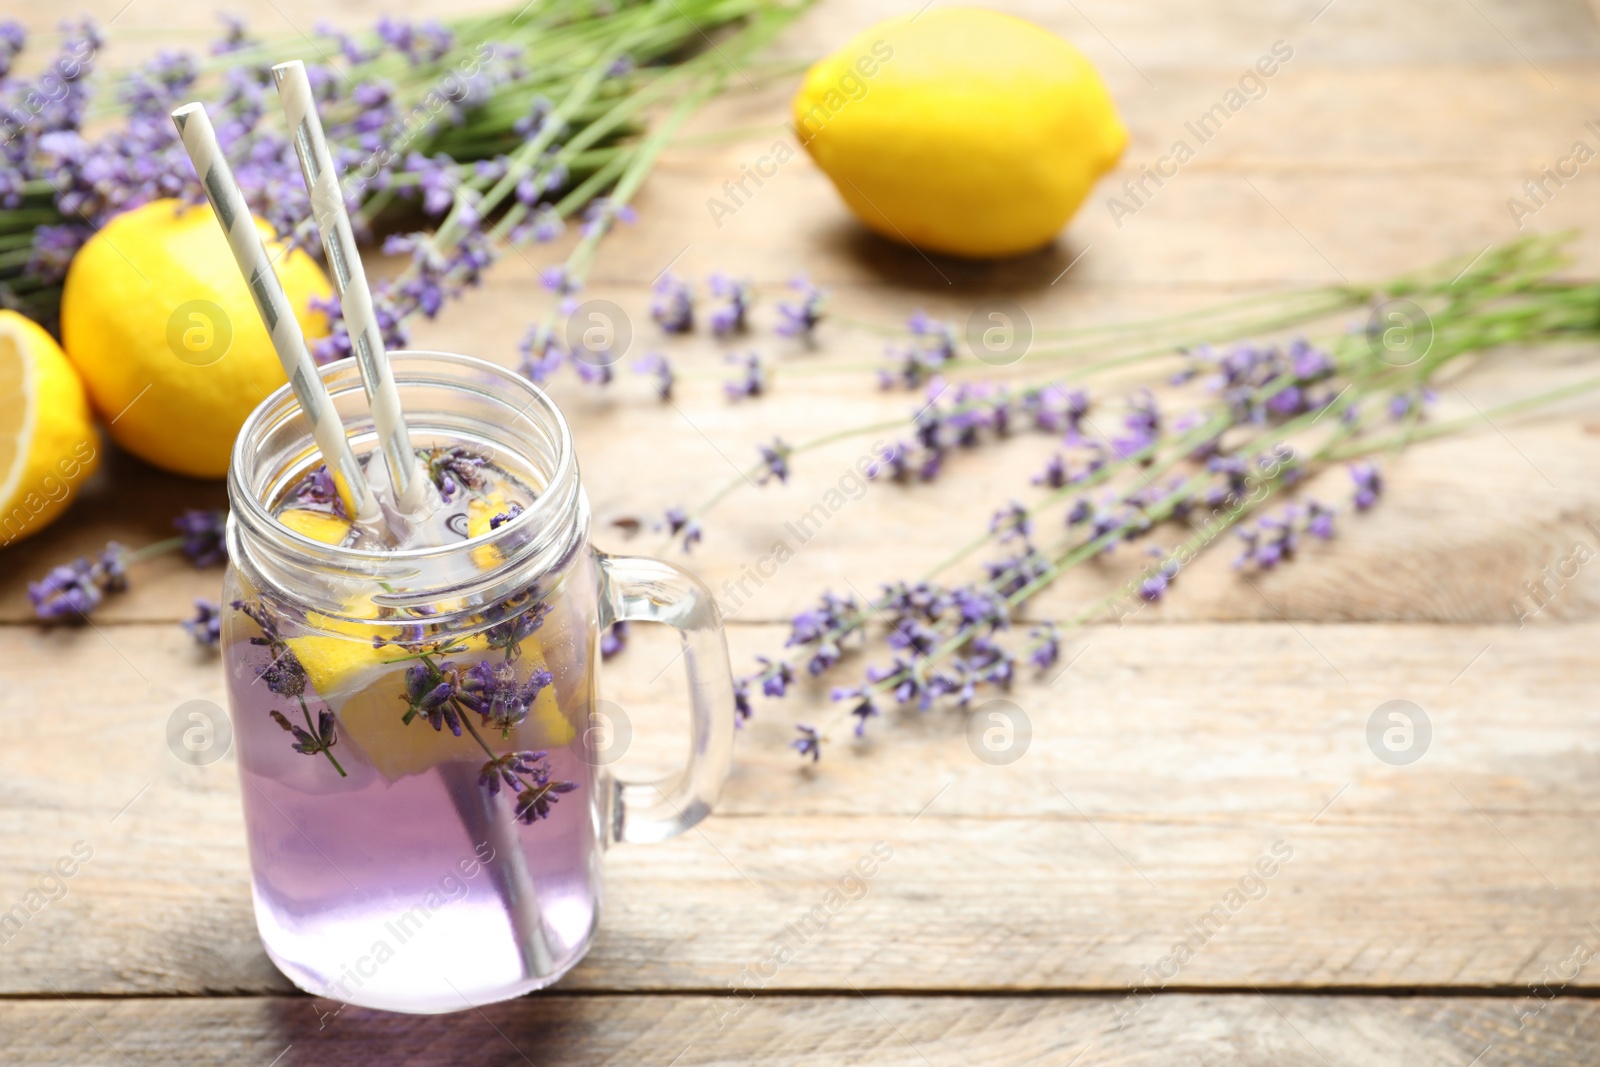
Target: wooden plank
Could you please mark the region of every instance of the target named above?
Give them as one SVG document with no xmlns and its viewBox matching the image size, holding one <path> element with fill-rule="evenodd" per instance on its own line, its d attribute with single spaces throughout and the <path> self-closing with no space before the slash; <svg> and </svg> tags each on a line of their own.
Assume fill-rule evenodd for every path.
<svg viewBox="0 0 1600 1067">
<path fill-rule="evenodd" d="M 719 989 L 770 950 L 777 934 L 811 909 L 875 841 L 895 850 L 864 896 L 839 913 L 812 947 L 773 980 L 772 989 L 1087 990 L 1130 986 L 1211 911 L 1280 839 L 1294 856 L 1182 970 L 1183 986 L 1505 987 L 1536 981 L 1582 942 L 1600 948 L 1600 856 L 1583 833 L 1600 807 L 1594 624 L 1512 628 L 1297 625 L 1108 628 L 1086 635 L 1088 650 L 1058 686 L 1026 681 L 1009 697 L 1032 721 L 1032 746 L 1010 767 L 982 764 L 965 743 L 965 719 L 944 711 L 877 724 L 865 749 L 843 744 L 813 770 L 784 748 L 792 717 L 817 718 L 819 700 L 766 707 L 745 734 L 725 803 L 701 831 L 661 846 L 617 849 L 608 859 L 608 910 L 597 945 L 564 988 L 599 990 Z M 165 750 L 165 720 L 183 700 L 223 698 L 215 670 L 193 666 L 162 627 L 126 626 L 74 633 L 69 644 L 30 628 L 0 628 L 0 662 L 52 664 L 15 678 L 0 721 L 27 744 L 0 749 L 0 850 L 15 859 L 0 876 L 0 903 L 22 901 L 44 869 L 80 839 L 96 850 L 62 899 L 39 911 L 0 953 L 0 992 L 150 994 L 286 990 L 255 938 L 233 759 L 191 768 Z M 633 650 L 629 677 L 606 689 L 634 721 L 640 741 L 626 766 L 667 765 L 681 752 L 675 679 L 660 679 L 661 643 Z M 1390 699 L 1415 700 L 1432 720 L 1433 746 L 1411 767 L 1379 762 L 1365 739 L 1369 716 Z M 738 628 L 736 658 L 778 643 L 775 629 Z"/>
<path fill-rule="evenodd" d="M 733 405 L 718 395 L 724 370 L 716 352 L 699 345 L 679 348 L 687 379 L 674 406 L 660 405 L 641 381 L 620 382 L 606 396 L 564 380 L 554 391 L 574 425 L 598 543 L 612 551 L 669 555 L 703 576 L 731 618 L 749 622 L 784 620 L 827 590 L 866 596 L 889 580 L 918 578 L 986 529 L 991 514 L 1009 501 L 1038 499 L 1030 478 L 1060 446 L 1052 438 L 1032 433 L 951 460 L 941 481 L 932 485 L 861 484 L 851 471 L 877 441 L 905 435 L 872 434 L 796 458 L 790 484 L 742 488 L 705 519 L 706 541 L 686 557 L 652 531 L 627 541 L 610 524 L 628 516 L 654 523 L 668 506 L 694 506 L 756 457 L 755 445 L 774 438 L 803 442 L 836 428 L 909 418 L 915 397 L 877 392 L 863 370 L 835 377 L 786 377 L 814 369 L 803 357 L 780 364 L 771 398 Z M 1544 577 L 1570 560 L 1578 544 L 1600 554 L 1600 488 L 1588 474 L 1600 463 L 1600 399 L 1589 398 L 1554 419 L 1544 413 L 1491 422 L 1459 438 L 1431 442 L 1386 465 L 1389 492 L 1372 513 L 1342 515 L 1334 542 L 1308 544 L 1297 562 L 1246 582 L 1230 568 L 1237 551 L 1231 534 L 1182 575 L 1163 604 L 1134 614 L 1134 621 L 1329 619 L 1509 623 L 1534 607 L 1530 588 L 1560 586 L 1547 611 L 1552 618 L 1595 618 L 1600 606 L 1594 569 L 1576 566 L 1567 581 Z M 160 475 L 113 451 L 110 462 L 72 514 L 43 536 L 6 550 L 0 573 L 0 621 L 28 620 L 27 584 L 74 555 L 95 553 L 110 538 L 136 547 L 167 537 L 169 519 L 185 506 L 223 503 L 218 488 Z M 196 571 L 174 555 L 138 566 L 129 592 L 109 598 L 95 617 L 99 624 L 188 618 L 194 597 L 219 595 L 220 570 Z M 1435 418 L 1468 418 L 1510 397 L 1531 395 L 1583 373 L 1569 352 L 1508 355 L 1444 392 Z M 1067 575 L 1028 608 L 1028 617 L 1067 618 L 1137 577 L 1148 565 L 1147 544 L 1175 546 L 1180 534 L 1172 528 Z M 1300 494 L 1345 507 L 1352 491 L 1347 474 L 1335 468 Z M 948 573 L 966 582 L 997 552 L 991 546 Z M 1041 545 L 1054 545 L 1065 502 L 1040 520 Z M 844 353 L 871 364 L 874 348 L 857 332 Z M 1104 432 L 1113 432 L 1120 412 L 1114 401 L 1091 419 Z"/>
<path fill-rule="evenodd" d="M 1122 997 L 942 997 L 932 1001 L 896 996 L 760 997 L 746 1004 L 707 996 L 536 996 L 471 1012 L 431 1017 L 384 1014 L 307 998 L 100 1000 L 45 999 L 0 1002 L 0 1034 L 13 1067 L 123 1067 L 127 1064 L 275 1063 L 281 1067 L 516 1065 L 676 1064 L 680 1067 L 862 1063 L 909 1067 L 968 1063 L 1122 1065 L 1226 1062 L 1240 1067 L 1361 1063 L 1375 1067 L 1459 1067 L 1478 1055 L 1485 1064 L 1551 1065 L 1590 1062 L 1599 1053 L 1593 1033 L 1599 1009 L 1592 1000 L 1476 997 L 1316 997 L 1250 992 L 1228 996 L 1169 995 L 1134 1003 Z M 1520 1026 L 1517 1012 L 1543 1008 Z M 1120 1027 L 1118 1013 L 1138 1008 Z"/>
<path fill-rule="evenodd" d="M 1131 9 L 1108 1 L 1063 5 L 1047 0 L 1009 0 L 991 6 L 1026 17 L 1074 41 L 1119 89 L 1153 88 L 1138 77 L 1201 64 L 1248 65 L 1259 55 L 1261 44 L 1279 38 L 1302 40 L 1319 63 L 1360 67 L 1407 61 L 1429 61 L 1461 65 L 1521 63 L 1519 52 L 1544 68 L 1600 55 L 1600 34 L 1585 0 L 1560 0 L 1531 4 L 1508 0 L 1476 0 L 1477 14 L 1447 0 L 1432 0 L 1400 6 L 1373 0 L 1340 0 L 1336 8 L 1320 15 L 1321 4 L 1280 0 L 1265 4 L 1237 0 L 1201 6 L 1168 0 Z M 207 11 L 173 0 L 145 0 L 116 19 L 124 38 L 115 38 L 114 62 L 124 63 L 153 54 L 159 47 L 199 47 L 215 38 L 218 29 Z M 813 57 L 826 53 L 859 29 L 909 10 L 901 0 L 858 0 L 817 5 L 773 49 L 782 56 Z M 243 5 L 257 32 L 278 37 L 310 32 L 319 20 L 331 18 L 346 27 L 368 27 L 380 12 L 368 3 L 281 0 Z M 414 17 L 504 10 L 501 0 L 423 1 L 408 9 Z M 117 0 L 85 0 L 78 9 L 105 24 L 118 14 Z M 48 15 L 23 9 L 17 16 L 36 33 L 51 34 L 58 28 Z"/>
</svg>

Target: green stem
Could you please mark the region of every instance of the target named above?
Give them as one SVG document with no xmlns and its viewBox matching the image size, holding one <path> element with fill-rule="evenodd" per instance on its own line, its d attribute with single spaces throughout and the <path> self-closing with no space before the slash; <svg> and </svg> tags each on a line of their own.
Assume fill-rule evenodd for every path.
<svg viewBox="0 0 1600 1067">
<path fill-rule="evenodd" d="M 321 739 L 319 731 L 314 725 L 307 704 L 302 694 L 297 698 L 301 707 L 309 735 L 320 743 Z M 325 745 L 317 749 L 325 755 L 341 777 L 349 777 L 331 751 L 331 745 Z"/>
</svg>

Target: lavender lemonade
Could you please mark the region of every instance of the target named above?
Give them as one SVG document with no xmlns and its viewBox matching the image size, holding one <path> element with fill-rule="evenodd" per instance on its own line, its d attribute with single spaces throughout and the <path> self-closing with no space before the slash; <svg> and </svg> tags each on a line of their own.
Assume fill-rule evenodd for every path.
<svg viewBox="0 0 1600 1067">
<path fill-rule="evenodd" d="M 353 1003 L 388 1003 L 403 996 L 421 1010 L 446 1010 L 525 987 L 531 976 L 560 974 L 581 952 L 595 923 L 598 892 L 596 827 L 586 804 L 571 795 L 595 789 L 594 757 L 583 749 L 592 692 L 593 581 L 587 555 L 574 553 L 560 570 L 448 627 L 433 624 L 434 605 L 386 606 L 383 590 L 354 591 L 336 614 L 302 610 L 236 582 L 224 626 L 231 700 L 238 731 L 259 924 L 269 952 L 300 986 Z M 427 464 L 444 499 L 440 526 L 461 543 L 519 516 L 535 493 L 466 447 L 434 447 Z M 341 546 L 356 533 L 326 468 L 318 466 L 271 507 L 277 522 L 324 543 Z"/>
<path fill-rule="evenodd" d="M 609 840 L 661 840 L 702 819 L 725 778 L 731 749 L 732 693 L 719 621 L 709 596 L 693 578 L 663 562 L 597 553 L 588 544 L 588 513 L 565 423 L 547 397 L 513 373 L 463 356 L 395 353 L 396 373 L 435 504 L 421 516 L 394 513 L 353 370 L 336 363 L 322 372 L 385 516 L 355 522 L 347 489 L 323 464 L 287 389 L 264 402 L 241 432 L 230 474 L 230 557 L 222 638 L 259 928 L 270 958 L 303 990 L 351 1003 L 397 1011 L 453 1012 L 553 983 L 583 956 L 598 923 L 602 849 Z M 691 753 L 685 773 L 649 786 L 614 782 L 603 770 L 594 713 L 598 633 L 620 617 L 664 622 L 682 631 L 691 686 Z"/>
</svg>

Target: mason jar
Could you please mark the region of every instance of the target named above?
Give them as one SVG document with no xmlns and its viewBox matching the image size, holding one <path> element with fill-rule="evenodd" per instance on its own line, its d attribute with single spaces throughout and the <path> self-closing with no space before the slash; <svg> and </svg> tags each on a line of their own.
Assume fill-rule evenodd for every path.
<svg viewBox="0 0 1600 1067">
<path fill-rule="evenodd" d="M 447 1012 L 513 997 L 552 983 L 579 961 L 594 938 L 602 897 L 601 855 L 609 842 L 665 840 L 696 824 L 711 810 L 729 770 L 734 722 L 732 683 L 720 620 L 711 595 L 694 577 L 667 562 L 599 553 L 589 542 L 589 514 L 568 425 L 546 394 L 517 373 L 474 358 L 434 352 L 395 352 L 393 371 L 419 453 L 446 460 L 448 535 L 395 551 L 340 534 L 339 504 L 322 497 L 323 519 L 286 525 L 274 513 L 322 475 L 309 427 L 287 385 L 261 403 L 238 435 L 232 458 L 222 641 L 260 936 L 271 959 L 297 986 L 315 995 L 391 1011 Z M 606 738 L 617 729 L 596 703 L 598 635 L 621 620 L 662 622 L 680 631 L 689 686 L 690 746 L 684 770 L 659 782 L 627 782 L 610 772 Z M 376 437 L 356 366 L 346 359 L 321 372 L 357 455 L 376 455 Z M 469 457 L 486 476 L 477 488 L 449 474 L 449 457 Z"/>
</svg>

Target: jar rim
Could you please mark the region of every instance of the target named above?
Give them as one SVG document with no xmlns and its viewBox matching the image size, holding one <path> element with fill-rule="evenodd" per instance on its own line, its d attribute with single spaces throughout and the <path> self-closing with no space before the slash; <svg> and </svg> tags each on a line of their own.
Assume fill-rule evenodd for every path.
<svg viewBox="0 0 1600 1067">
<path fill-rule="evenodd" d="M 295 419 L 304 424 L 304 413 L 287 382 L 261 401 L 246 420 L 234 442 L 228 476 L 230 523 L 248 534 L 253 544 L 285 564 L 294 557 L 326 567 L 374 576 L 396 571 L 419 572 L 439 561 L 490 546 L 501 548 L 497 570 L 546 555 L 553 547 L 563 556 L 575 516 L 582 508 L 573 441 L 567 421 L 545 391 L 521 373 L 477 357 L 439 351 L 407 349 L 389 352 L 396 385 L 404 392 L 409 385 L 464 389 L 529 420 L 552 448 L 540 469 L 546 485 L 520 513 L 487 533 L 439 545 L 387 550 L 331 545 L 280 524 L 259 492 L 258 465 L 271 459 L 259 453 L 267 437 Z M 335 402 L 359 403 L 362 418 L 371 419 L 356 360 L 347 358 L 321 366 L 318 372 Z M 303 441 L 316 454 L 307 424 Z"/>
</svg>

